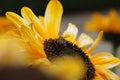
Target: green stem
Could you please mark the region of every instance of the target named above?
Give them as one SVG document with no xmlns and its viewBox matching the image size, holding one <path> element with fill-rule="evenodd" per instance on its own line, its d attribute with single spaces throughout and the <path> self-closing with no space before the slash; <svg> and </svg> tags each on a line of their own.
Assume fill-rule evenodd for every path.
<svg viewBox="0 0 120 80">
<path fill-rule="evenodd" d="M 117 54 L 118 46 L 113 44 L 113 53 L 112 51 L 113 56 L 117 57 Z M 111 70 L 114 72 L 117 70 L 114 68 Z"/>
<path fill-rule="evenodd" d="M 113 44 L 113 51 L 112 53 L 116 58 L 117 54 L 118 46 Z"/>
</svg>

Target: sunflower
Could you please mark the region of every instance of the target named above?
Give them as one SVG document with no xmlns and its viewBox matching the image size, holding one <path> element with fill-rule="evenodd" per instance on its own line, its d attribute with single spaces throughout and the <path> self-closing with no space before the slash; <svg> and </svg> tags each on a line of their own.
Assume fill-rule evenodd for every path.
<svg viewBox="0 0 120 80">
<path fill-rule="evenodd" d="M 27 49 L 27 54 L 23 54 L 23 56 L 28 56 L 29 54 L 29 58 L 26 59 L 22 62 L 25 63 L 25 61 L 28 66 L 30 65 L 38 67 L 38 68 L 43 70 L 46 74 L 59 77 L 62 80 L 111 80 L 120 80 L 120 78 L 115 74 L 112 71 L 108 70 L 120 64 L 120 60 L 109 53 L 107 52 L 103 52 L 96 54 L 92 56 L 91 54 L 101 39 L 103 34 L 102 30 L 98 35 L 98 37 L 94 40 L 86 34 L 82 33 L 76 41 L 76 39 L 78 31 L 77 27 L 73 24 L 69 22 L 68 28 L 63 32 L 65 33 L 61 34 L 59 32 L 62 14 L 63 13 L 63 9 L 61 3 L 57 0 L 50 0 L 46 9 L 45 15 L 43 18 L 42 16 L 36 17 L 35 15 L 30 8 L 26 7 L 21 8 L 21 13 L 22 17 L 13 12 L 7 12 L 6 15 L 9 20 L 16 26 L 16 29 L 12 30 L 6 34 L 11 39 L 15 38 L 15 40 L 20 40 L 23 44 L 24 42 L 25 49 Z M 88 45 L 91 47 L 87 48 L 84 47 Z M 4 38 L 6 35 L 5 33 Z M 22 50 L 17 50 L 20 51 Z"/>
<path fill-rule="evenodd" d="M 118 48 L 120 44 L 119 39 L 120 41 L 119 35 L 120 37 L 120 25 L 119 21 L 120 23 L 119 15 L 118 17 L 117 13 L 115 9 L 111 9 L 108 14 L 109 15 L 105 16 L 97 12 L 95 13 L 93 13 L 92 19 L 89 21 L 85 23 L 85 30 L 90 31 L 99 31 L 103 30 L 104 32 L 103 40 L 104 39 L 106 41 L 110 41 L 112 43 L 113 51 L 112 53 L 116 56 L 118 55 L 116 53 Z"/>
</svg>

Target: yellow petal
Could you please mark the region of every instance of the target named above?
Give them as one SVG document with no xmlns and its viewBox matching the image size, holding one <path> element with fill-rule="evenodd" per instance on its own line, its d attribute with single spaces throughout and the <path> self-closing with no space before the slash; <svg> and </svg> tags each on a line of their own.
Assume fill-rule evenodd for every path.
<svg viewBox="0 0 120 80">
<path fill-rule="evenodd" d="M 37 33 L 34 27 L 32 27 L 32 29 L 34 33 L 34 35 L 37 41 L 35 41 L 39 43 L 37 44 L 41 44 L 44 43 L 44 38 L 40 36 L 41 35 Z"/>
<path fill-rule="evenodd" d="M 70 23 L 69 24 L 69 25 L 66 31 L 63 33 L 63 37 L 67 40 L 71 42 L 74 42 L 76 38 L 78 31 L 77 27 L 74 25 Z"/>
<path fill-rule="evenodd" d="M 119 65 L 120 63 L 120 59 L 119 59 L 115 57 L 111 54 L 107 52 L 100 52 L 102 53 L 95 54 L 95 55 L 91 57 L 91 61 L 92 61 L 94 65 L 100 65 L 106 68 L 112 68 Z"/>
<path fill-rule="evenodd" d="M 93 52 L 97 45 L 100 41 L 102 37 L 103 33 L 103 31 L 99 32 L 98 36 L 91 47 L 84 53 L 91 54 Z"/>
<path fill-rule="evenodd" d="M 102 75 L 103 75 L 105 79 L 103 80 L 120 80 L 120 79 L 116 74 L 109 70 L 104 68 L 98 67 L 97 66 L 97 71 Z"/>
<path fill-rule="evenodd" d="M 35 34 L 31 29 L 32 28 L 27 27 L 26 25 L 22 25 L 20 29 L 20 32 L 22 37 L 25 42 L 30 42 L 28 41 L 34 42 L 38 44 L 39 44 L 39 46 L 43 47 L 42 42 L 42 38 L 39 37 L 39 34 Z"/>
<path fill-rule="evenodd" d="M 6 15 L 7 18 L 12 22 L 13 22 L 14 25 L 18 28 L 22 27 L 21 26 L 21 24 L 23 24 L 28 25 L 27 21 L 26 21 L 18 15 L 15 13 L 11 12 L 7 12 Z"/>
<path fill-rule="evenodd" d="M 93 44 L 94 41 L 93 40 L 91 37 L 84 33 L 82 33 L 79 37 L 76 43 L 78 46 L 79 47 L 83 47 L 88 45 Z"/>
<path fill-rule="evenodd" d="M 25 25 L 22 25 L 20 29 L 21 37 L 22 35 L 23 40 L 27 42 L 28 41 L 35 41 L 36 40 L 34 34 L 30 28 Z"/>
<path fill-rule="evenodd" d="M 28 24 L 33 24 L 33 26 L 34 26 L 36 31 L 45 39 L 47 39 L 47 33 L 43 25 L 42 26 L 42 22 L 39 20 L 40 19 L 36 17 L 32 11 L 32 10 L 27 7 L 23 7 L 21 10 L 21 13 L 24 18 L 30 23 Z"/>
<path fill-rule="evenodd" d="M 44 23 L 48 33 L 50 39 L 51 38 L 58 38 L 59 34 L 58 36 L 59 32 L 60 26 L 62 14 L 63 13 L 63 9 L 61 3 L 57 0 L 51 0 L 48 4 L 47 8 L 46 9 L 45 15 L 45 19 Z"/>
<path fill-rule="evenodd" d="M 41 21 L 44 26 L 44 17 L 43 16 L 39 16 L 39 18 Z"/>
<path fill-rule="evenodd" d="M 93 80 L 105 80 L 104 77 L 105 76 L 100 75 L 96 70 L 95 76 Z"/>
<path fill-rule="evenodd" d="M 30 52 L 32 56 L 31 57 L 36 60 L 37 59 L 42 58 L 46 58 L 46 55 L 42 47 L 41 47 L 37 44 L 33 42 L 28 42 L 27 44 L 29 45 L 25 47 L 27 47 L 27 48 Z"/>
</svg>

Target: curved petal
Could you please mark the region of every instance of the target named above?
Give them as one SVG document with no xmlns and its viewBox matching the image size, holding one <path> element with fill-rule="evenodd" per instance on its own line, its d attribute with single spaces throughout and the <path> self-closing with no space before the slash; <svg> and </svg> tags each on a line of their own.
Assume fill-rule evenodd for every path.
<svg viewBox="0 0 120 80">
<path fill-rule="evenodd" d="M 25 25 L 22 25 L 20 29 L 21 36 L 25 42 L 34 42 L 38 44 L 39 46 L 43 47 L 42 43 L 42 39 L 38 37 L 40 36 L 36 34 L 34 34 L 34 33 L 30 28 Z M 37 36 L 37 37 L 36 38 L 36 36 Z M 40 42 L 40 43 L 39 44 L 39 42 Z"/>
<path fill-rule="evenodd" d="M 100 32 L 99 32 L 98 36 L 91 47 L 84 53 L 86 53 L 90 55 L 96 47 L 97 45 L 100 41 L 102 37 L 103 33 L 103 31 L 102 31 Z"/>
<path fill-rule="evenodd" d="M 61 21 L 62 13 L 63 13 L 63 9 L 61 3 L 57 0 L 51 0 L 48 4 L 47 8 L 46 9 L 45 15 L 45 19 L 44 23 L 48 33 L 50 39 L 51 38 L 57 38 L 59 35 L 58 36 Z"/>
<path fill-rule="evenodd" d="M 21 24 L 28 25 L 28 22 L 26 21 L 18 15 L 15 13 L 11 12 L 7 12 L 6 15 L 7 18 L 12 22 L 13 22 L 13 23 L 17 28 L 21 28 Z"/>
<path fill-rule="evenodd" d="M 104 68 L 98 67 L 96 68 L 97 72 L 100 72 L 98 73 L 104 76 L 104 80 L 120 80 L 120 79 L 116 74 L 109 70 Z"/>
<path fill-rule="evenodd" d="M 43 25 L 42 26 L 42 22 L 39 20 L 40 19 L 36 17 L 30 8 L 26 7 L 24 7 L 21 9 L 21 13 L 24 18 L 30 23 L 28 24 L 33 24 L 34 27 L 37 32 L 45 39 L 47 38 L 47 34 L 45 29 Z"/>
<path fill-rule="evenodd" d="M 37 59 L 42 58 L 46 58 L 46 55 L 42 47 L 37 44 L 33 42 L 28 42 L 27 44 L 29 45 L 25 47 L 30 51 L 30 52 L 32 56 L 31 57 L 36 60 Z"/>
<path fill-rule="evenodd" d="M 36 40 L 34 34 L 30 28 L 25 25 L 21 25 L 20 32 L 23 39 L 23 40 L 27 42 L 28 41 L 35 41 Z"/>
<path fill-rule="evenodd" d="M 39 16 L 39 18 L 41 21 L 44 26 L 44 17 L 43 16 Z"/>
<path fill-rule="evenodd" d="M 83 47 L 88 45 L 93 44 L 94 41 L 93 40 L 91 37 L 84 33 L 82 33 L 79 37 L 76 43 L 79 47 Z"/>
<path fill-rule="evenodd" d="M 91 57 L 91 61 L 92 61 L 94 65 L 100 65 L 105 68 L 112 68 L 120 64 L 120 59 L 119 59 L 115 57 L 111 54 L 107 52 L 100 52 L 102 53 L 95 54 L 95 55 Z"/>
<path fill-rule="evenodd" d="M 71 42 L 74 42 L 76 38 L 78 31 L 77 27 L 74 25 L 70 23 L 69 24 L 68 28 L 64 31 L 63 36 L 65 39 Z"/>
<path fill-rule="evenodd" d="M 36 40 L 38 40 L 35 42 L 39 42 L 37 43 L 42 45 L 43 42 L 44 44 L 44 39 L 42 36 L 41 37 L 39 33 L 38 35 L 38 31 L 37 33 L 34 27 L 32 27 L 33 32 Z"/>
<path fill-rule="evenodd" d="M 104 77 L 105 76 L 100 75 L 96 70 L 95 76 L 93 80 L 105 80 Z"/>
</svg>

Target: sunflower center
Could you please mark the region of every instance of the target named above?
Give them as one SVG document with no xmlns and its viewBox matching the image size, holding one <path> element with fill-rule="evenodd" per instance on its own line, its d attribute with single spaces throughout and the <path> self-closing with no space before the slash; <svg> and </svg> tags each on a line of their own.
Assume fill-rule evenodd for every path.
<svg viewBox="0 0 120 80">
<path fill-rule="evenodd" d="M 69 70 L 68 68 L 71 68 L 71 69 L 70 69 L 72 73 L 72 69 L 73 70 L 72 68 L 77 68 L 78 68 L 78 64 L 79 66 L 79 71 L 80 69 L 79 78 L 78 80 L 93 80 L 93 79 L 95 75 L 95 71 L 94 67 L 89 58 L 81 49 L 81 48 L 78 47 L 72 43 L 65 40 L 65 39 L 61 37 L 57 39 L 50 39 L 45 41 L 44 44 L 44 49 L 47 56 L 49 60 L 53 61 L 54 64 L 54 62 L 57 63 L 55 62 L 60 61 L 60 64 L 62 63 L 62 67 L 63 67 L 63 65 L 67 66 L 67 69 L 64 70 Z M 76 63 L 76 64 L 72 64 L 75 63 Z M 61 65 L 58 66 L 60 66 L 61 68 Z M 75 66 L 77 65 L 77 67 Z M 71 67 L 72 65 L 73 67 Z M 65 64 L 66 62 L 66 65 Z M 74 71 L 75 73 L 75 70 Z"/>
</svg>

